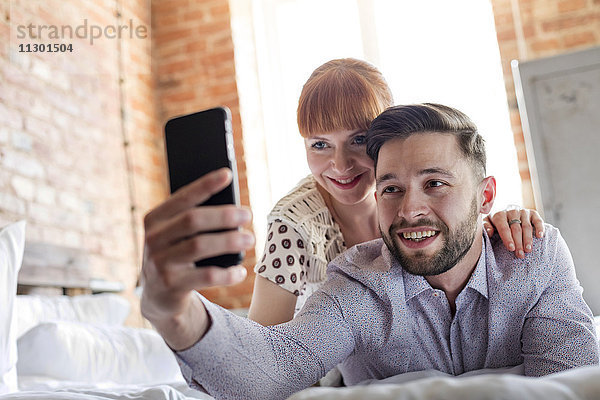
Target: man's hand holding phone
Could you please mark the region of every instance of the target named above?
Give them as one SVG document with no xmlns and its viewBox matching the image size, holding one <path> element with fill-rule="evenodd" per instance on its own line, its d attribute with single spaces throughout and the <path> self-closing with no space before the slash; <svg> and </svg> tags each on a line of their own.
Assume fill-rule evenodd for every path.
<svg viewBox="0 0 600 400">
<path fill-rule="evenodd" d="M 170 198 L 147 214 L 144 220 L 145 232 L 145 246 L 142 272 L 143 292 L 141 305 L 142 313 L 156 328 L 171 348 L 181 350 L 191 346 L 203 336 L 210 324 L 206 310 L 194 290 L 214 286 L 236 284 L 246 277 L 246 269 L 240 265 L 224 268 L 215 266 L 196 268 L 193 261 L 223 254 L 237 253 L 251 248 L 254 244 L 253 233 L 240 228 L 251 221 L 251 210 L 235 205 L 197 206 L 230 184 L 232 177 L 230 169 L 223 168 L 207 174 L 172 194 Z"/>
</svg>

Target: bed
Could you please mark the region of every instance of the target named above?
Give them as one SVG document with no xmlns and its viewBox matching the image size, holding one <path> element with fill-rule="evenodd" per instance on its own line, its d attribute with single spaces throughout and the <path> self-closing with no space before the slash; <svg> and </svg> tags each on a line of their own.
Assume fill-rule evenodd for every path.
<svg viewBox="0 0 600 400">
<path fill-rule="evenodd" d="M 157 333 L 151 329 L 126 327 L 123 323 L 129 312 L 129 303 L 117 294 L 43 295 L 16 295 L 17 277 L 21 266 L 24 243 L 24 221 L 5 226 L 0 232 L 0 400 L 17 399 L 157 399 L 213 399 L 208 395 L 187 387 L 171 352 Z M 473 376 L 451 377 L 433 371 L 401 376 L 348 388 L 315 387 L 306 389 L 291 396 L 293 400 L 324 399 L 462 399 L 466 398 L 487 399 L 600 399 L 600 367 L 588 367 L 536 379 L 505 373 Z M 600 330 L 600 317 L 596 317 L 596 326 Z"/>
<path fill-rule="evenodd" d="M 123 324 L 130 312 L 130 303 L 122 296 L 112 293 L 90 294 L 99 291 L 119 291 L 119 285 L 99 284 L 91 279 L 85 254 L 74 249 L 66 249 L 39 243 L 25 243 L 25 221 L 11 224 L 0 231 L 0 399 L 212 399 L 212 397 L 187 387 L 172 353 L 158 334 L 152 329 L 127 327 Z M 30 291 L 35 287 L 44 289 L 34 292 L 43 294 L 16 294 Z"/>
</svg>

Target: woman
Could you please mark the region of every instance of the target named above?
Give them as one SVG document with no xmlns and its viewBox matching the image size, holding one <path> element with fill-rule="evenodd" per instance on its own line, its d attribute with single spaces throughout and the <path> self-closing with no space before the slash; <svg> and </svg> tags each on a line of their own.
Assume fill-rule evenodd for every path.
<svg viewBox="0 0 600 400">
<path fill-rule="evenodd" d="M 372 120 L 393 103 L 391 91 L 381 73 L 373 66 L 363 61 L 354 59 L 340 59 L 327 62 L 314 71 L 302 89 L 298 109 L 299 131 L 304 138 L 308 164 L 312 174 L 305 178 L 287 195 L 278 202 L 268 216 L 269 227 L 264 253 L 255 267 L 256 277 L 249 318 L 263 325 L 272 325 L 289 321 L 312 293 L 320 287 L 326 278 L 325 272 L 328 262 L 353 245 L 380 237 L 377 221 L 374 191 L 375 181 L 372 161 L 366 154 L 364 134 Z M 539 238 L 543 233 L 543 222 L 535 211 L 513 209 L 496 213 L 492 218 L 505 245 L 519 257 L 524 257 L 523 251 L 531 252 L 532 222 Z M 495 230 L 487 217 L 486 230 L 490 236 Z"/>
</svg>

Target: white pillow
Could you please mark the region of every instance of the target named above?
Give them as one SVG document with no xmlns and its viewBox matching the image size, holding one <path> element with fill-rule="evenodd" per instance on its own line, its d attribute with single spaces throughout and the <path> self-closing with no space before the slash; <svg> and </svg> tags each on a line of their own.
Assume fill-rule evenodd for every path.
<svg viewBox="0 0 600 400">
<path fill-rule="evenodd" d="M 130 303 L 123 297 L 115 294 L 105 293 L 107 294 L 70 296 L 48 296 L 20 295 L 16 297 L 15 308 L 16 312 L 17 338 L 21 336 L 27 331 L 40 323 L 58 320 L 86 322 L 93 324 L 122 325 L 130 312 Z"/>
<path fill-rule="evenodd" d="M 89 383 L 148 384 L 168 383 L 183 380 L 174 355 L 164 342 L 160 335 L 153 330 L 118 326 L 104 326 L 65 321 L 56 321 L 37 325 L 22 336 L 17 343 L 19 356 L 17 366 L 19 376 L 32 375 L 40 375 L 55 379 Z"/>
<path fill-rule="evenodd" d="M 7 226 L 0 231 L 0 394 L 13 392 L 18 390 L 17 383 L 17 377 L 15 365 L 17 361 L 15 312 L 13 310 L 14 299 L 16 294 L 17 278 L 21 266 L 24 248 L 25 234 L 25 221 L 20 221 Z"/>
</svg>

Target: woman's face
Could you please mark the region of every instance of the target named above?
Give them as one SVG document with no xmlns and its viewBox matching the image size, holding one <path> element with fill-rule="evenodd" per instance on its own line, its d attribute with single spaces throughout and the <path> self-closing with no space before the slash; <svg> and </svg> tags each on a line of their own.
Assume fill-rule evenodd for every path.
<svg viewBox="0 0 600 400">
<path fill-rule="evenodd" d="M 366 142 L 363 130 L 348 131 L 344 130 L 314 135 L 305 139 L 308 165 L 317 182 L 338 202 L 349 205 L 359 203 L 369 196 L 373 196 L 375 181 L 373 167 L 373 162 L 366 153 Z"/>
</svg>

